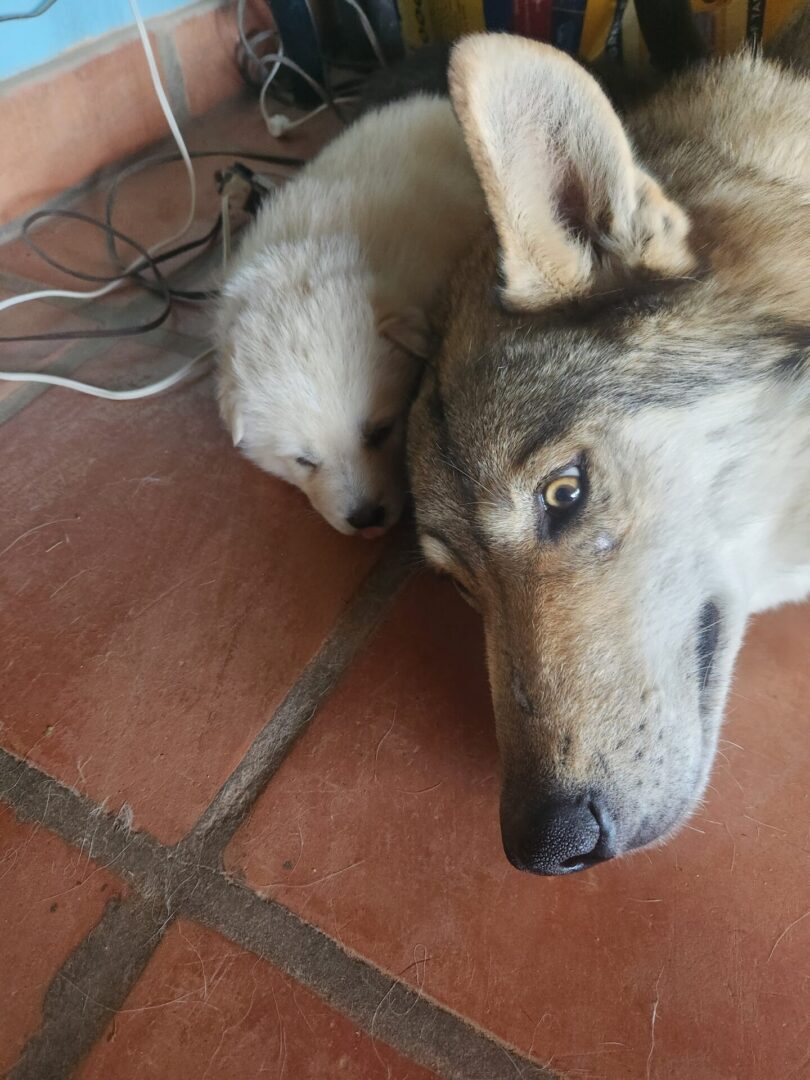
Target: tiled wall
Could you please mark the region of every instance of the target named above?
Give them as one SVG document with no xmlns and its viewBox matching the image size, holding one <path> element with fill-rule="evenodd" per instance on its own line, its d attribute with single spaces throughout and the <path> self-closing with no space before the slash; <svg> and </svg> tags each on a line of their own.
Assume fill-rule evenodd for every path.
<svg viewBox="0 0 810 1080">
<path fill-rule="evenodd" d="M 20 76 L 0 82 L 0 145 L 4 146 L 0 193 L 0 227 L 49 202 L 65 190 L 81 184 L 102 167 L 138 151 L 166 134 L 166 124 L 156 99 L 137 32 L 131 26 L 96 39 Z M 237 30 L 233 0 L 200 0 L 168 15 L 148 20 L 150 33 L 169 98 L 180 123 L 239 91 L 243 84 L 236 63 Z M 253 0 L 249 6 L 250 28 L 270 25 L 269 8 L 260 0 Z M 155 3 L 142 6 L 145 14 L 154 9 Z"/>
<path fill-rule="evenodd" d="M 60 0 L 38 17 L 4 22 L 0 31 L 0 80 L 23 73 L 55 59 L 69 50 L 134 23 L 129 0 Z M 168 14 L 193 5 L 193 0 L 149 0 L 137 0 L 142 16 L 146 19 Z M 0 0 L 0 14 L 5 15 L 35 6 L 16 3 L 12 0 Z"/>
</svg>

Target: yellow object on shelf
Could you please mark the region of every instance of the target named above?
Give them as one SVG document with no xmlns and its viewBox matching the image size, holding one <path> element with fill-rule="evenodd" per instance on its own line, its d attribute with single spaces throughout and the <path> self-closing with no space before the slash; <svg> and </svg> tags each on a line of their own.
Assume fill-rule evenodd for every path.
<svg viewBox="0 0 810 1080">
<path fill-rule="evenodd" d="M 649 65 L 649 53 L 640 29 L 633 0 L 624 3 L 613 0 L 398 0 L 404 43 L 409 47 L 450 40 L 465 34 L 486 29 L 506 31 L 549 42 L 591 61 L 603 52 L 610 39 L 612 49 L 630 69 L 642 69 Z M 803 0 L 690 0 L 695 29 L 711 53 L 727 53 L 749 39 L 767 41 L 782 26 Z"/>
</svg>

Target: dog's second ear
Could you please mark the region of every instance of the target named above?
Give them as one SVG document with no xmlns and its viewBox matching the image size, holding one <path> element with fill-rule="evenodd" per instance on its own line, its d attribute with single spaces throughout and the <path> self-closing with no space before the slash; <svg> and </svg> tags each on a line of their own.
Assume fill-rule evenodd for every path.
<svg viewBox="0 0 810 1080">
<path fill-rule="evenodd" d="M 520 310 L 531 310 L 584 293 L 611 276 L 640 267 L 664 274 L 683 274 L 695 264 L 686 242 L 690 224 L 685 214 L 637 164 L 620 120 L 595 80 L 571 58 L 557 49 L 515 36 L 477 34 L 462 40 L 454 49 L 450 69 L 451 96 L 492 214 L 500 242 L 504 303 Z"/>
<path fill-rule="evenodd" d="M 416 307 L 394 310 L 378 302 L 375 306 L 376 325 L 379 334 L 415 358 L 426 359 L 432 351 L 432 336 L 428 320 L 422 311 Z"/>
</svg>

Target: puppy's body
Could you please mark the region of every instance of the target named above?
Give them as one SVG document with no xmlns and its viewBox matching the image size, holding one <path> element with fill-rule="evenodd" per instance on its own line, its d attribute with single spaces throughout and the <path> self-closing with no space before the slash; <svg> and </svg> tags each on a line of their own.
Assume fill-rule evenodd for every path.
<svg viewBox="0 0 810 1080">
<path fill-rule="evenodd" d="M 453 266 L 484 222 L 483 196 L 448 100 L 420 96 L 366 115 L 333 142 L 262 209 L 236 255 L 224 292 L 218 327 L 221 361 L 220 399 L 224 418 L 243 449 L 258 465 L 302 488 L 325 518 L 343 533 L 375 531 L 394 523 L 402 509 L 404 416 L 419 366 L 428 348 L 428 313 Z"/>
<path fill-rule="evenodd" d="M 515 38 L 476 36 L 459 45 L 450 68 L 453 97 L 484 186 L 495 226 L 492 237 L 460 268 L 448 304 L 445 339 L 435 372 L 428 373 L 410 421 L 409 458 L 424 552 L 468 591 L 484 616 L 490 677 L 504 768 L 501 819 L 505 849 L 517 867 L 541 873 L 568 873 L 660 839 L 680 824 L 702 796 L 709 774 L 734 661 L 750 613 L 805 596 L 810 588 L 810 90 L 805 61 L 788 68 L 743 54 L 690 73 L 626 122 L 633 143 L 594 83 L 556 51 Z M 794 33 L 793 52 L 810 57 L 810 18 Z"/>
</svg>

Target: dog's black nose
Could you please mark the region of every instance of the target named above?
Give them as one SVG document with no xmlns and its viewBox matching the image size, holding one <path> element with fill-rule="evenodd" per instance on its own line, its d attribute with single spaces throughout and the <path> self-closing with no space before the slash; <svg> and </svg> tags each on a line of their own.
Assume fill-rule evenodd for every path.
<svg viewBox="0 0 810 1080">
<path fill-rule="evenodd" d="M 502 804 L 501 819 L 503 845 L 510 862 L 518 869 L 542 875 L 562 875 L 585 869 L 614 856 L 613 827 L 606 809 L 594 798 L 557 797 L 530 805 Z"/>
<path fill-rule="evenodd" d="M 358 530 L 380 527 L 384 524 L 386 512 L 384 505 L 370 502 L 357 505 L 346 518 L 349 525 Z"/>
</svg>

